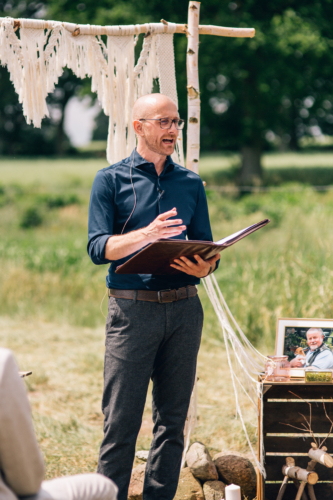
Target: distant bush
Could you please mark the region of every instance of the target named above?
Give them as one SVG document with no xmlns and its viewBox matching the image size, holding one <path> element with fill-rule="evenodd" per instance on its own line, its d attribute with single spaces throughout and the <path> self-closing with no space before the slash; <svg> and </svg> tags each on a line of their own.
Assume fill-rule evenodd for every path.
<svg viewBox="0 0 333 500">
<path fill-rule="evenodd" d="M 20 227 L 24 229 L 28 229 L 34 227 L 40 226 L 43 222 L 43 218 L 38 208 L 34 206 L 31 206 L 25 210 L 22 216 L 20 224 Z"/>
<path fill-rule="evenodd" d="M 4 206 L 5 205 L 7 200 L 6 199 L 6 194 L 5 187 L 1 185 L 0 186 L 0 208 Z"/>
<path fill-rule="evenodd" d="M 40 196 L 38 200 L 42 203 L 45 203 L 47 207 L 51 209 L 55 208 L 59 208 L 74 204 L 78 204 L 80 202 L 78 197 L 77 195 L 73 193 L 72 194 L 68 193 L 70 194 L 59 194 L 55 195 L 51 194 L 45 194 Z"/>
</svg>

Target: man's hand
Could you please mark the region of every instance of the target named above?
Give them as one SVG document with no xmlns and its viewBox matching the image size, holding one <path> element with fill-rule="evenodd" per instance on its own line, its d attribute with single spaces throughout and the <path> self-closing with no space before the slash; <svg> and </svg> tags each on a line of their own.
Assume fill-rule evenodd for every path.
<svg viewBox="0 0 333 500">
<path fill-rule="evenodd" d="M 211 258 L 207 260 L 203 260 L 199 255 L 194 255 L 194 257 L 197 262 L 195 263 L 183 256 L 178 259 L 174 259 L 174 264 L 171 264 L 171 268 L 172 267 L 189 275 L 195 276 L 199 278 L 202 278 L 206 276 L 215 269 L 217 260 L 220 258 L 220 254 L 217 254 Z"/>
<path fill-rule="evenodd" d="M 186 231 L 186 226 L 181 224 L 183 223 L 182 219 L 176 219 L 168 220 L 169 218 L 177 215 L 177 209 L 173 208 L 172 210 L 168 211 L 157 216 L 155 220 L 150 224 L 146 227 L 141 230 L 142 232 L 147 238 L 149 242 L 153 242 L 159 239 L 164 238 L 170 238 L 181 234 L 185 229 Z"/>
<path fill-rule="evenodd" d="M 169 238 L 180 235 L 186 228 L 181 219 L 177 219 L 167 220 L 171 217 L 175 217 L 177 214 L 177 209 L 173 207 L 173 209 L 160 215 L 146 227 L 121 235 L 115 235 L 110 237 L 107 241 L 105 248 L 105 258 L 111 261 L 119 260 L 139 250 L 143 247 L 161 238 Z"/>
</svg>

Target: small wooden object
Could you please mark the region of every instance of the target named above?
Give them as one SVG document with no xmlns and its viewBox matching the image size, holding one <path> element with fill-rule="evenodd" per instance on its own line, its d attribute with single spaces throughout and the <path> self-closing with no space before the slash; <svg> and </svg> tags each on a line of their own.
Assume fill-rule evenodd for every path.
<svg viewBox="0 0 333 500">
<path fill-rule="evenodd" d="M 311 470 L 306 470 L 295 466 L 295 460 L 291 457 L 286 457 L 286 464 L 282 468 L 282 472 L 284 476 L 285 476 L 278 495 L 277 500 L 282 500 L 284 495 L 289 478 L 291 478 L 296 486 L 297 490 L 296 500 L 301 500 L 299 499 L 307 500 L 306 492 L 305 494 L 304 489 L 307 484 L 313 485 L 317 483 L 318 479 L 318 475 Z M 301 482 L 298 481 L 301 480 Z"/>
<path fill-rule="evenodd" d="M 310 484 L 313 485 L 317 483 L 319 478 L 317 473 L 312 471 L 307 470 L 296 466 L 292 466 L 284 465 L 282 468 L 282 473 L 289 478 L 299 480 Z"/>
</svg>

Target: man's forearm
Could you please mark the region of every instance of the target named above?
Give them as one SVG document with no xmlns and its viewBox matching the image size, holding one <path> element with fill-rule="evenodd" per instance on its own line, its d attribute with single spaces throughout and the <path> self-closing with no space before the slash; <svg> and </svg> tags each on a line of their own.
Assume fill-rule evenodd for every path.
<svg viewBox="0 0 333 500">
<path fill-rule="evenodd" d="M 107 241 L 105 248 L 105 258 L 111 261 L 115 261 L 123 258 L 139 250 L 149 243 L 151 242 L 145 233 L 144 235 L 144 229 L 140 229 L 135 231 L 130 232 L 124 235 L 115 235 L 110 237 Z"/>
<path fill-rule="evenodd" d="M 168 219 L 177 215 L 177 211 L 175 207 L 174 209 L 159 215 L 153 222 L 146 227 L 128 233 L 123 235 L 119 235 L 111 236 L 107 241 L 105 248 L 105 259 L 112 261 L 121 259 L 139 250 L 148 244 L 153 242 L 161 238 L 169 238 L 180 235 L 187 227 L 181 224 L 184 222 L 180 219 Z"/>
</svg>

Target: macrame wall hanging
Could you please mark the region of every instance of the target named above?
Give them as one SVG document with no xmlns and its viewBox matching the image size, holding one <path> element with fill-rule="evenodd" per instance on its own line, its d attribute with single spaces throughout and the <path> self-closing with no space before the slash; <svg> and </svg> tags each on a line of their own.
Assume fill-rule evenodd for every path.
<svg viewBox="0 0 333 500">
<path fill-rule="evenodd" d="M 135 134 L 131 122 L 131 115 L 134 102 L 138 97 L 152 92 L 154 80 L 158 78 L 160 92 L 170 97 L 178 107 L 174 59 L 173 36 L 176 24 L 168 23 L 167 33 L 154 34 L 154 25 L 150 25 L 150 35 L 145 37 L 141 53 L 136 65 L 134 55 L 136 39 L 130 28 L 128 35 L 108 35 L 106 45 L 101 37 L 88 33 L 93 29 L 87 25 L 85 32 L 75 36 L 59 22 L 48 22 L 46 29 L 43 22 L 29 19 L 19 21 L 19 33 L 16 22 L 10 18 L 0 18 L 0 63 L 8 68 L 11 80 L 23 106 L 23 112 L 28 124 L 32 123 L 36 127 L 41 127 L 42 118 L 49 116 L 46 100 L 47 95 L 52 92 L 66 66 L 79 78 L 91 77 L 91 88 L 96 94 L 104 112 L 109 118 L 109 129 L 107 145 L 107 160 L 111 165 L 130 155 L 136 144 Z M 182 135 L 181 130 L 173 157 L 174 161 L 184 166 Z"/>
<path fill-rule="evenodd" d="M 27 123 L 40 128 L 43 117 L 49 116 L 46 100 L 47 95 L 53 91 L 66 66 L 80 78 L 91 77 L 91 90 L 96 93 L 104 112 L 109 118 L 109 129 L 107 145 L 107 160 L 111 165 L 130 155 L 136 143 L 131 121 L 132 108 L 136 99 L 152 91 L 155 78 L 159 81 L 160 92 L 170 97 L 178 107 L 175 71 L 173 33 L 186 33 L 188 40 L 187 62 L 188 78 L 187 167 L 198 172 L 199 152 L 200 112 L 197 54 L 199 33 L 221 36 L 254 37 L 253 28 L 227 28 L 215 26 L 198 26 L 200 2 L 190 1 L 188 26 L 170 23 L 152 23 L 144 25 L 118 26 L 94 26 L 27 19 L 0 18 L 0 63 L 8 68 L 11 80 L 22 104 Z M 258 416 L 258 403 L 261 399 L 261 386 L 258 382 L 258 375 L 263 369 L 265 359 L 249 342 L 235 321 L 220 291 L 214 276 L 209 276 L 203 280 L 205 288 L 214 308 L 222 329 L 236 402 L 236 413 L 240 419 L 254 460 L 261 474 L 265 476 L 262 449 L 258 458 L 253 448 L 247 428 L 251 423 L 244 416 L 242 401 L 250 400 Z M 185 461 L 185 454 L 190 442 L 190 435 L 196 423 L 197 387 L 195 383 L 184 432 L 185 444 L 182 466 Z M 180 130 L 173 160 L 184 167 L 182 135 Z M 135 66 L 134 50 L 138 33 L 146 33 L 140 55 Z M 106 34 L 106 45 L 101 37 Z M 257 421 L 252 426 L 257 427 Z"/>
</svg>

